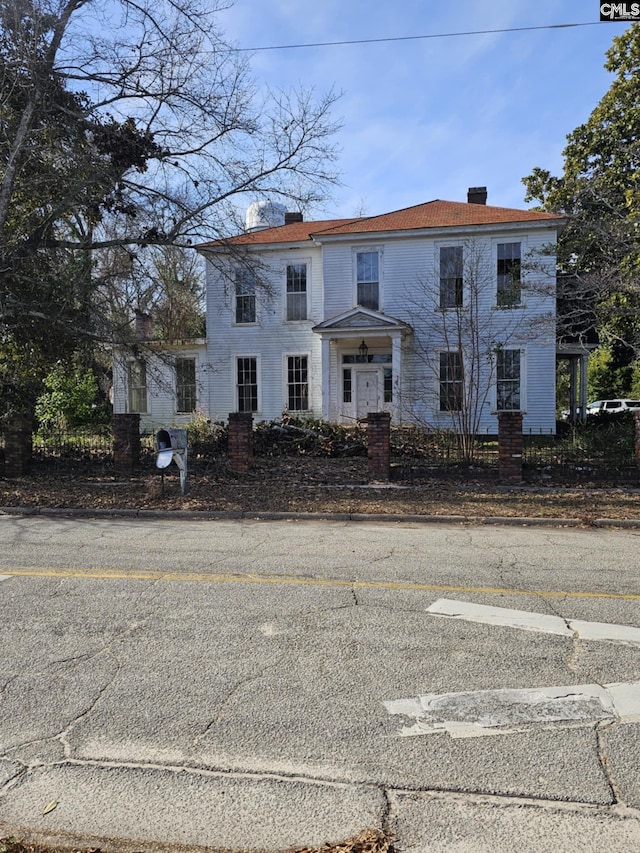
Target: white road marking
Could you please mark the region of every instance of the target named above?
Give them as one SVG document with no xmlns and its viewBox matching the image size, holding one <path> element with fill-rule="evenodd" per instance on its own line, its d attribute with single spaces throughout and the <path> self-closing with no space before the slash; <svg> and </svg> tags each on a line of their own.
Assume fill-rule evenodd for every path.
<svg viewBox="0 0 640 853">
<path fill-rule="evenodd" d="M 416 719 L 413 725 L 402 728 L 399 734 L 406 737 L 444 732 L 455 738 L 463 738 L 514 733 L 525 730 L 532 724 L 591 724 L 601 721 L 640 722 L 640 682 L 603 684 L 590 684 L 519 689 L 505 689 L 423 695 L 418 697 L 383 702 L 389 715 L 400 715 Z"/>
<path fill-rule="evenodd" d="M 9 575 L 0 575 L 0 582 L 5 580 L 9 580 L 11 576 Z"/>
<path fill-rule="evenodd" d="M 446 599 L 439 599 L 426 609 L 431 614 L 470 621 L 531 631 L 547 633 L 568 637 L 576 637 L 581 640 L 610 641 L 629 645 L 640 646 L 640 628 L 610 623 L 592 622 L 580 620 L 567 620 L 557 616 L 512 609 L 502 608 Z"/>
</svg>

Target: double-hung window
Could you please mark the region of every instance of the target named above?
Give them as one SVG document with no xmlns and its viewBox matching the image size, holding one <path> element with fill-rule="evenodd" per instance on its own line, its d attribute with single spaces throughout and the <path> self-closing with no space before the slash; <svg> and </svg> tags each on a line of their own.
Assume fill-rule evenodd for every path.
<svg viewBox="0 0 640 853">
<path fill-rule="evenodd" d="M 457 351 L 445 351 L 440 353 L 439 364 L 439 411 L 460 411 L 462 407 L 463 389 L 463 367 L 461 353 Z"/>
<path fill-rule="evenodd" d="M 140 359 L 128 362 L 128 377 L 129 409 L 131 413 L 147 413 L 147 376 L 146 363 Z"/>
<path fill-rule="evenodd" d="M 248 324 L 256 322 L 256 282 L 255 277 L 251 270 L 243 268 L 236 269 L 235 282 L 235 323 L 240 324 Z"/>
<path fill-rule="evenodd" d="M 497 307 L 511 307 L 518 306 L 521 301 L 521 242 L 497 243 Z"/>
<path fill-rule="evenodd" d="M 289 321 L 299 321 L 307 319 L 307 263 L 297 263 L 295 264 L 288 264 L 286 270 L 286 319 Z"/>
<path fill-rule="evenodd" d="M 357 305 L 373 310 L 379 310 L 380 306 L 379 254 L 377 251 L 356 252 L 356 283 L 357 291 L 356 295 Z"/>
<path fill-rule="evenodd" d="M 237 412 L 258 412 L 258 382 L 257 357 L 238 357 L 236 365 Z"/>
<path fill-rule="evenodd" d="M 499 349 L 497 353 L 496 374 L 496 407 L 498 411 L 521 411 L 521 352 L 517 349 Z"/>
<path fill-rule="evenodd" d="M 196 365 L 195 358 L 177 358 L 176 363 L 176 411 L 179 413 L 191 413 L 195 411 L 196 407 Z"/>
<path fill-rule="evenodd" d="M 463 303 L 463 246 L 440 247 L 439 267 L 440 301 L 439 305 L 440 309 L 453 309 L 461 307 Z"/>
<path fill-rule="evenodd" d="M 305 355 L 287 356 L 287 403 L 289 411 L 307 411 L 309 407 L 308 380 L 308 357 Z"/>
</svg>

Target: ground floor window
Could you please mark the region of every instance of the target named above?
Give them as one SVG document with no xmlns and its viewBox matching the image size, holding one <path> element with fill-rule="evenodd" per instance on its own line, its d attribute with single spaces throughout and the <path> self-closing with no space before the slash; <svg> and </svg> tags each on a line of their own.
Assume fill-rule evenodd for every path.
<svg viewBox="0 0 640 853">
<path fill-rule="evenodd" d="M 248 412 L 250 413 L 258 411 L 258 394 L 257 361 L 257 357 L 239 357 L 237 360 L 237 400 L 238 412 Z"/>
<path fill-rule="evenodd" d="M 520 350 L 500 349 L 497 354 L 496 374 L 497 378 L 497 403 L 496 407 L 498 411 L 520 411 L 521 407 L 521 355 Z"/>
<path fill-rule="evenodd" d="M 439 411 L 459 411 L 462 406 L 463 378 L 463 370 L 461 354 L 457 351 L 440 352 L 439 363 Z"/>
<path fill-rule="evenodd" d="M 128 381 L 129 411 L 133 413 L 147 413 L 147 376 L 146 363 L 142 360 L 135 360 L 128 362 Z"/>
<path fill-rule="evenodd" d="M 291 411 L 307 411 L 309 407 L 308 386 L 308 360 L 307 356 L 288 356 L 287 361 L 287 393 L 288 409 Z"/>
<path fill-rule="evenodd" d="M 196 397 L 196 365 L 195 358 L 177 358 L 176 363 L 176 411 L 179 413 L 191 413 L 195 411 L 197 402 Z"/>
</svg>

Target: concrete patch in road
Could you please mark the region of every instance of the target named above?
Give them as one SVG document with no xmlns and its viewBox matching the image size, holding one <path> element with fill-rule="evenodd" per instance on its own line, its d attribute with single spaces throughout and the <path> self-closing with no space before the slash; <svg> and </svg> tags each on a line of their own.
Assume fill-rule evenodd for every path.
<svg viewBox="0 0 640 853">
<path fill-rule="evenodd" d="M 636 722 L 640 719 L 640 681 L 605 685 L 591 684 L 514 689 L 485 690 L 423 695 L 418 697 L 384 702 L 384 706 L 390 715 L 400 715 L 415 719 L 415 724 L 401 729 L 400 736 L 412 736 L 445 732 L 454 738 L 476 737 L 512 733 L 534 724 L 573 724 L 596 723 L 601 721 Z"/>
<path fill-rule="evenodd" d="M 509 627 L 522 630 L 553 634 L 582 640 L 615 642 L 629 645 L 640 646 L 640 628 L 612 623 L 593 622 L 581 620 L 570 620 L 554 615 L 484 605 L 440 598 L 426 609 L 433 615 L 504 627 Z"/>
</svg>

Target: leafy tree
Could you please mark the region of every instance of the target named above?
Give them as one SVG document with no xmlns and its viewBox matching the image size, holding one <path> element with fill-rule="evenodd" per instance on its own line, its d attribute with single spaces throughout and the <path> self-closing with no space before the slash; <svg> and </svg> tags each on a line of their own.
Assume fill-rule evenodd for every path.
<svg viewBox="0 0 640 853">
<path fill-rule="evenodd" d="M 637 230 L 640 225 L 640 25 L 633 24 L 615 39 L 608 51 L 605 67 L 614 77 L 613 82 L 586 122 L 569 134 L 564 152 L 564 170 L 560 177 L 552 176 L 548 170 L 537 167 L 523 181 L 527 190 L 526 201 L 539 201 L 545 210 L 568 214 L 568 222 L 559 242 L 559 266 L 564 275 L 558 281 L 566 333 L 587 335 L 595 329 L 610 352 L 610 368 L 618 372 L 628 367 L 640 351 L 639 293 L 640 249 Z"/>
<path fill-rule="evenodd" d="M 100 399 L 98 383 L 92 369 L 87 370 L 77 366 L 71 372 L 65 364 L 58 363 L 44 380 L 45 391 L 38 398 L 35 408 L 36 417 L 41 427 L 48 429 L 72 429 L 76 427 L 96 423 L 104 414 L 104 407 L 100 405 Z"/>
<path fill-rule="evenodd" d="M 259 94 L 243 55 L 226 42 L 216 23 L 217 2 L 209 0 L 0 0 L 0 345 L 12 356 L 2 359 L 0 374 L 14 401 L 33 399 L 33 383 L 24 383 L 22 365 L 28 360 L 40 379 L 56 360 L 72 361 L 78 347 L 107 338 L 126 337 L 131 315 L 115 327 L 103 289 L 126 273 L 126 263 L 135 263 L 136 252 L 148 246 L 189 245 L 192 240 L 225 236 L 237 227 L 237 211 L 248 197 L 282 195 L 302 209 L 321 200 L 335 179 L 332 112 L 334 93 L 318 98 L 305 91 Z M 115 272 L 109 258 L 118 260 Z"/>
</svg>

